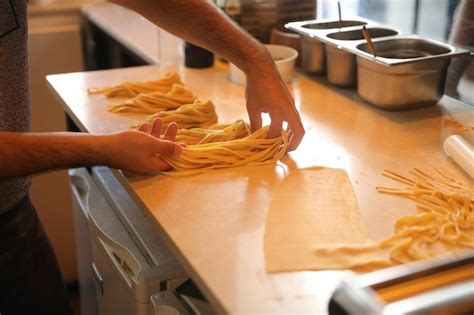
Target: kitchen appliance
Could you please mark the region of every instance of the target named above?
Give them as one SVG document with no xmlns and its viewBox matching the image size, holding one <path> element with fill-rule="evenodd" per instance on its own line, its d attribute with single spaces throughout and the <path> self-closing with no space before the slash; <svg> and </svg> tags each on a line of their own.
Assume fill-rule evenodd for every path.
<svg viewBox="0 0 474 315">
<path fill-rule="evenodd" d="M 128 314 L 144 315 L 163 314 L 163 310 L 182 314 L 212 314 L 212 309 L 205 300 L 189 297 L 179 292 L 179 287 L 189 279 L 171 252 L 158 236 L 155 229 L 113 174 L 111 170 L 105 167 L 94 167 L 89 171 L 84 168 L 69 170 L 73 195 L 74 217 L 77 245 L 78 273 L 81 303 L 81 311 L 87 315 Z M 171 295 L 176 299 L 160 299 L 160 294 Z"/>
<path fill-rule="evenodd" d="M 419 315 L 436 314 L 472 314 L 474 310 L 474 253 L 468 252 L 457 256 L 425 262 L 418 262 L 394 267 L 358 276 L 349 277 L 342 281 L 334 293 L 329 304 L 329 315 L 361 314 L 376 315 L 415 314 Z"/>
</svg>

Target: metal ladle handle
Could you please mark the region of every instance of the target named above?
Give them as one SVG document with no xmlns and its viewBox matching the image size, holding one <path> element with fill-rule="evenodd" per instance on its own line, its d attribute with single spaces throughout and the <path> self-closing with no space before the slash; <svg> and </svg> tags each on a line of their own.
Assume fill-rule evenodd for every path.
<svg viewBox="0 0 474 315">
<path fill-rule="evenodd" d="M 337 4 L 338 8 L 339 28 L 342 28 L 342 17 L 341 8 L 340 1 L 338 1 Z"/>
<path fill-rule="evenodd" d="M 363 31 L 363 35 L 375 59 L 377 56 L 377 52 L 375 46 L 374 46 L 369 32 L 366 27 L 367 26 L 363 26 L 362 33 Z"/>
</svg>

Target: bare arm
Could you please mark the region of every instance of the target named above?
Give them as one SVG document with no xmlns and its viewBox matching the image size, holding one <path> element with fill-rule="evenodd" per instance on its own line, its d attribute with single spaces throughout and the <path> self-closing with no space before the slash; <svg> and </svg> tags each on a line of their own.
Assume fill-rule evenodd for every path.
<svg viewBox="0 0 474 315">
<path fill-rule="evenodd" d="M 93 135 L 82 133 L 57 132 L 53 133 L 30 133 L 0 132 L 0 178 L 5 178 L 33 174 L 57 169 L 75 167 L 95 165 L 105 165 L 116 168 L 142 173 L 148 173 L 170 168 L 160 157 L 160 155 L 173 155 L 181 153 L 181 147 L 173 141 L 176 134 L 177 125 L 173 124 L 173 127 L 169 128 L 165 134 L 166 141 L 158 139 L 161 122 L 159 120 L 151 129 L 150 134 L 138 131 L 129 131 L 106 135 Z"/>
<path fill-rule="evenodd" d="M 268 112 L 272 120 L 270 136 L 279 136 L 283 120 L 287 121 L 289 126 L 290 150 L 296 149 L 304 134 L 304 129 L 290 93 L 281 78 L 270 56 L 264 47 L 256 40 L 235 24 L 210 1 L 204 0 L 112 0 L 112 2 L 125 6 L 139 13 L 154 23 L 176 35 L 221 55 L 233 63 L 245 72 L 247 79 L 247 108 L 251 124 L 254 130 L 261 127 L 261 112 Z"/>
</svg>

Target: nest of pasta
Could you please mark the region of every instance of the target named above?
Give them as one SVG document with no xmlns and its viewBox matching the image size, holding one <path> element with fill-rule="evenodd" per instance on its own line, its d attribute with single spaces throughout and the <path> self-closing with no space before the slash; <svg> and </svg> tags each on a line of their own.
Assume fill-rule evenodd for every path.
<svg viewBox="0 0 474 315">
<path fill-rule="evenodd" d="M 180 80 L 180 76 L 175 72 L 168 72 L 162 77 L 158 79 L 153 80 L 139 81 L 133 81 L 125 82 L 121 84 L 114 86 L 110 87 L 94 88 L 88 89 L 88 94 L 104 94 L 106 97 L 111 98 L 120 97 L 124 98 L 135 97 L 142 93 L 160 92 L 165 93 L 171 91 L 173 84 L 182 84 Z"/>
<path fill-rule="evenodd" d="M 162 121 L 162 130 L 164 131 L 171 122 L 176 122 L 181 129 L 197 128 L 195 127 L 204 128 L 209 127 L 217 123 L 218 117 L 213 103 L 209 100 L 204 100 L 196 99 L 193 103 L 180 106 L 176 110 L 162 111 L 156 113 L 147 117 L 144 122 L 148 123 L 152 123 L 155 118 L 160 118 Z M 138 128 L 139 124 L 131 125 L 132 130 Z"/>
<path fill-rule="evenodd" d="M 248 165 L 261 165 L 274 164 L 285 155 L 288 144 L 287 133 L 283 129 L 281 136 L 276 138 L 267 138 L 269 127 L 267 126 L 256 131 L 245 138 L 228 141 L 193 145 L 186 146 L 180 156 L 176 157 L 162 157 L 172 168 L 173 170 L 164 174 L 171 176 L 185 176 L 203 173 L 213 170 Z"/>
<path fill-rule="evenodd" d="M 193 94 L 183 86 L 179 84 L 173 84 L 169 92 L 160 92 L 142 93 L 135 97 L 118 103 L 112 103 L 107 105 L 107 110 L 111 112 L 120 113 L 154 114 L 154 113 L 162 111 L 172 110 L 176 109 L 185 104 L 191 104 L 197 99 Z"/>
<path fill-rule="evenodd" d="M 103 94 L 109 98 L 128 98 L 119 102 L 106 105 L 109 111 L 115 113 L 151 114 L 141 122 L 130 126 L 131 129 L 136 129 L 143 123 L 151 124 L 156 118 L 160 118 L 162 122 L 161 127 L 163 132 L 172 121 L 177 123 L 179 127 L 175 141 L 187 144 L 182 153 L 179 157 L 161 157 L 172 166 L 172 171 L 163 173 L 170 176 L 185 176 L 207 172 L 211 170 L 248 165 L 257 165 L 274 164 L 285 154 L 288 144 L 287 134 L 283 129 L 281 136 L 273 139 L 266 139 L 270 127 L 265 127 L 251 133 L 248 124 L 242 120 L 238 120 L 230 124 L 217 124 L 218 118 L 214 104 L 209 100 L 198 99 L 181 84 L 179 75 L 174 72 L 170 72 L 161 78 L 155 80 L 126 82 L 117 86 L 94 89 L 88 89 L 90 94 Z"/>
<path fill-rule="evenodd" d="M 176 142 L 184 143 L 188 145 L 193 144 L 200 144 L 229 141 L 243 138 L 251 134 L 248 124 L 242 120 L 238 120 L 231 124 L 217 124 L 213 125 L 208 128 L 202 128 L 180 129 L 178 130 L 176 138 Z"/>
</svg>

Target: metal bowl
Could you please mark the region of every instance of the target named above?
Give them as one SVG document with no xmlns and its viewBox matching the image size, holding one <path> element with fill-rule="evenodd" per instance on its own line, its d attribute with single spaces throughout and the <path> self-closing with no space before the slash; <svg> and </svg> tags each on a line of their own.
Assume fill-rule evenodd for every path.
<svg viewBox="0 0 474 315">
<path fill-rule="evenodd" d="M 357 71 L 356 56 L 352 53 L 341 49 L 341 45 L 347 44 L 344 42 L 354 42 L 354 46 L 364 40 L 364 36 L 361 29 L 345 31 L 330 33 L 326 35 L 333 45 L 326 45 L 326 65 L 328 82 L 341 87 L 355 87 L 357 83 Z M 398 35 L 399 31 L 389 28 L 375 27 L 373 28 L 367 28 L 371 38 L 377 38 Z"/>
</svg>

